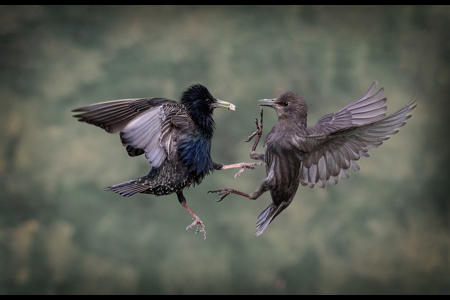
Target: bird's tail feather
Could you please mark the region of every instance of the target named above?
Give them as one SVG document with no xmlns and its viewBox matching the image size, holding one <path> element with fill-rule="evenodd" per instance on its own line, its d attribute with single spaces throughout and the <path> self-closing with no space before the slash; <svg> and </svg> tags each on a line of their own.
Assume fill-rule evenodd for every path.
<svg viewBox="0 0 450 300">
<path fill-rule="evenodd" d="M 129 181 L 118 184 L 108 187 L 103 190 L 108 191 L 112 191 L 121 195 L 125 197 L 129 197 L 137 193 L 139 193 L 149 189 L 148 185 L 139 184 L 139 179 L 135 179 Z"/>
<path fill-rule="evenodd" d="M 258 221 L 256 225 L 257 230 L 256 232 L 256 236 L 257 236 L 261 235 L 266 228 L 280 212 L 284 210 L 287 206 L 286 206 L 282 204 L 280 206 L 276 206 L 273 202 L 258 216 Z"/>
</svg>

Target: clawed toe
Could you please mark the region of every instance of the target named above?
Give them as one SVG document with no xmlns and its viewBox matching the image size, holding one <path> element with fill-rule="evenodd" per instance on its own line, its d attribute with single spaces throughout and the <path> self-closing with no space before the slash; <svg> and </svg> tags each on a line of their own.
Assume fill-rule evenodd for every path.
<svg viewBox="0 0 450 300">
<path fill-rule="evenodd" d="M 263 116 L 263 112 L 261 109 L 261 118 L 259 123 L 257 118 L 255 118 L 255 121 L 257 130 L 249 136 L 246 142 L 249 142 L 251 140 L 257 135 L 260 137 L 262 135 L 262 131 L 263 125 L 262 126 Z"/>
<path fill-rule="evenodd" d="M 258 130 L 256 131 L 248 137 L 248 139 L 244 142 L 250 142 L 253 138 L 254 136 L 258 135 L 262 134 L 261 133 L 260 134 Z"/>
<path fill-rule="evenodd" d="M 235 174 L 234 178 L 236 181 L 236 178 L 242 174 L 246 168 L 249 169 L 254 170 L 256 165 L 257 166 L 264 164 L 262 163 L 264 162 L 260 162 L 256 163 L 243 163 L 240 170 Z"/>
<path fill-rule="evenodd" d="M 206 236 L 206 231 L 203 222 L 198 218 L 196 218 L 193 223 L 186 227 L 186 232 L 191 228 L 196 225 L 197 225 L 197 230 L 196 228 L 195 234 L 200 233 L 198 232 L 203 232 L 204 234 L 204 239 L 206 239 L 207 235 Z"/>
<path fill-rule="evenodd" d="M 241 168 L 234 176 L 235 181 L 237 177 L 241 175 L 242 171 L 243 173 L 245 169 L 245 166 L 241 167 Z M 253 169 L 255 168 L 252 167 L 247 167 Z"/>
<path fill-rule="evenodd" d="M 208 193 L 215 193 L 220 196 L 220 199 L 218 200 L 216 200 L 216 202 L 220 202 L 221 201 L 227 196 L 231 193 L 230 190 L 226 189 L 218 189 L 220 190 L 208 191 Z"/>
</svg>

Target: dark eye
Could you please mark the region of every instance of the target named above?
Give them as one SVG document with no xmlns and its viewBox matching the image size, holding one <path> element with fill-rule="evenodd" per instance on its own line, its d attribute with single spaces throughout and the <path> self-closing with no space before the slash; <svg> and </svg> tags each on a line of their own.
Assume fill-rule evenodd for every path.
<svg viewBox="0 0 450 300">
<path fill-rule="evenodd" d="M 281 104 L 284 106 L 285 107 L 289 105 L 289 102 L 285 102 Z"/>
</svg>

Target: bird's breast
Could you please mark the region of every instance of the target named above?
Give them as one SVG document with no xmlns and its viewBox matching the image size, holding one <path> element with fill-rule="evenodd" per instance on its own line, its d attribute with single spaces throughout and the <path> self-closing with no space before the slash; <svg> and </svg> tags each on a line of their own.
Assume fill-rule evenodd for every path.
<svg viewBox="0 0 450 300">
<path fill-rule="evenodd" d="M 210 153 L 211 147 L 211 140 L 207 138 L 201 136 L 189 136 L 189 135 L 179 142 L 178 145 L 177 153 L 180 159 L 189 170 L 189 172 L 192 172 L 203 177 L 209 174 L 213 169 L 213 164 Z"/>
<path fill-rule="evenodd" d="M 289 182 L 296 179 L 300 174 L 300 168 L 302 160 L 302 153 L 296 149 L 291 147 L 287 148 L 284 148 L 278 145 L 268 145 L 266 148 L 265 158 L 266 166 L 269 170 L 273 170 L 275 175 L 278 177 L 276 181 L 287 181 Z"/>
</svg>

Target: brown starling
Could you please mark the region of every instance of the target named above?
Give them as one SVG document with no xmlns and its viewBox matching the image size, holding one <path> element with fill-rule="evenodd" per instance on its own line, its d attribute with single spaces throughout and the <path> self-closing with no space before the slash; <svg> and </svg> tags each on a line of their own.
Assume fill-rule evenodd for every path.
<svg viewBox="0 0 450 300">
<path fill-rule="evenodd" d="M 260 185 L 255 192 L 248 194 L 232 189 L 223 189 L 212 191 L 220 196 L 220 201 L 231 193 L 237 194 L 253 200 L 258 199 L 265 191 L 270 191 L 272 202 L 258 217 L 256 236 L 260 235 L 276 216 L 289 206 L 295 195 L 299 184 L 312 188 L 315 186 L 323 188 L 328 184 L 337 184 L 339 177 L 346 180 L 350 174 L 349 169 L 356 171 L 360 169 L 358 161 L 361 156 L 369 157 L 368 150 L 379 146 L 392 135 L 398 132 L 397 128 L 401 128 L 412 115 L 406 115 L 415 108 L 414 102 L 409 103 L 398 111 L 386 117 L 386 98 L 380 99 L 384 91 L 383 87 L 373 94 L 378 82 L 374 82 L 367 92 L 358 99 L 337 112 L 323 116 L 315 125 L 307 127 L 307 106 L 305 100 L 297 94 L 292 92 L 285 93 L 275 99 L 263 99 L 267 104 L 259 105 L 274 108 L 278 116 L 278 121 L 268 134 L 264 143 L 265 153 L 258 153 L 254 151 L 262 133 L 262 109 L 260 125 L 257 122 L 257 131 L 248 138 L 258 135 L 250 155 L 252 159 L 265 161 L 267 178 Z"/>
</svg>

